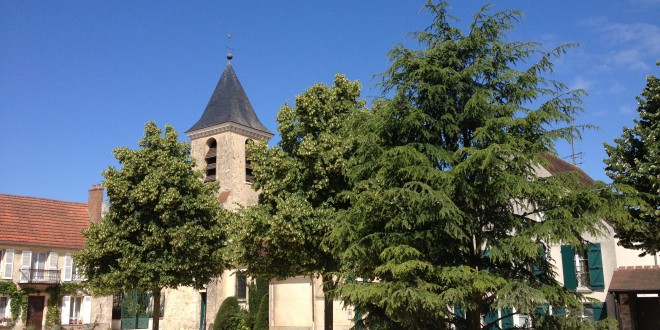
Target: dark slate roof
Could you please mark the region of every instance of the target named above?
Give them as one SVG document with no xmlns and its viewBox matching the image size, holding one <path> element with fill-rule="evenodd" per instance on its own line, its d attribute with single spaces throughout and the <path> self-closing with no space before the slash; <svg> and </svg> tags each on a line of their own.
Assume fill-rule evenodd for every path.
<svg viewBox="0 0 660 330">
<path fill-rule="evenodd" d="M 660 266 L 656 265 L 648 265 L 644 266 L 637 266 L 619 267 L 614 273 L 609 287 L 609 291 L 616 292 L 660 292 Z"/>
<path fill-rule="evenodd" d="M 256 115 L 245 92 L 236 75 L 230 62 L 229 62 L 218 83 L 204 112 L 200 119 L 186 132 L 189 132 L 224 123 L 230 122 L 242 125 L 268 134 L 272 134 L 260 121 Z"/>
</svg>

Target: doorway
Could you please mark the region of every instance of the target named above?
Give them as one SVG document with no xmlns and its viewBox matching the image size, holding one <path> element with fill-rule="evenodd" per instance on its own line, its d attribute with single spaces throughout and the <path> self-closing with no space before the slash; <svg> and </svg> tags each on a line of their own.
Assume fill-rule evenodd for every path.
<svg viewBox="0 0 660 330">
<path fill-rule="evenodd" d="M 207 293 L 205 292 L 200 292 L 201 303 L 200 310 L 200 321 L 199 330 L 206 330 L 206 313 Z"/>
<path fill-rule="evenodd" d="M 640 297 L 638 296 L 635 302 L 636 316 L 636 328 L 641 329 L 659 329 L 660 323 L 660 316 L 658 315 L 660 311 L 660 304 L 659 297 Z"/>
<path fill-rule="evenodd" d="M 35 330 L 42 330 L 43 317 L 43 313 L 45 305 L 45 296 L 29 296 L 28 299 L 27 325 L 28 327 L 33 326 Z"/>
</svg>

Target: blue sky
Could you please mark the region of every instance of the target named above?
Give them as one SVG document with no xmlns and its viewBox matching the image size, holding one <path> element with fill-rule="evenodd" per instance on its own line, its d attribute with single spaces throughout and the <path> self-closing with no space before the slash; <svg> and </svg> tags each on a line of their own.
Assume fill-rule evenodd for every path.
<svg viewBox="0 0 660 330">
<path fill-rule="evenodd" d="M 281 106 L 316 82 L 331 83 L 335 73 L 344 73 L 349 79 L 361 81 L 365 98 L 381 95 L 373 75 L 385 71 L 389 64 L 386 54 L 397 43 L 416 46 L 406 35 L 410 32 L 423 29 L 431 23 L 431 15 L 421 10 L 424 0 L 338 1 L 25 1 L 4 0 L 0 5 L 0 193 L 85 202 L 90 185 L 102 182 L 101 171 L 116 163 L 111 150 L 122 145 L 135 148 L 147 121 L 154 120 L 160 127 L 170 123 L 178 130 L 181 140 L 188 140 L 184 134 L 200 117 L 226 64 L 227 44 L 233 48 L 233 66 L 261 121 L 272 131 L 276 131 L 275 115 Z M 575 142 L 575 150 L 584 154 L 576 161 L 595 179 L 608 181 L 602 160 L 606 155 L 602 144 L 620 135 L 623 126 L 631 126 L 636 115 L 636 97 L 643 89 L 647 74 L 660 75 L 656 62 L 660 59 L 660 0 L 578 1 L 510 1 L 494 1 L 494 10 L 521 9 L 525 16 L 510 35 L 511 40 L 540 41 L 546 50 L 563 43 L 576 42 L 582 44 L 559 60 L 553 77 L 573 87 L 586 89 L 585 111 L 576 122 L 598 125 L 600 130 L 585 132 L 583 140 Z M 485 1 L 453 1 L 449 12 L 461 20 L 460 26 L 466 26 Z M 572 152 L 566 143 L 557 145 L 559 157 L 568 157 Z M 229 44 L 225 35 L 229 33 L 234 36 Z"/>
</svg>

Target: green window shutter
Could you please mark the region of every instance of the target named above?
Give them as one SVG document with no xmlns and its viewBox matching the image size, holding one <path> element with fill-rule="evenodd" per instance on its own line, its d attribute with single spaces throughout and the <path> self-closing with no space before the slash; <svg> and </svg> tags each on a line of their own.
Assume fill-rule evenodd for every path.
<svg viewBox="0 0 660 330">
<path fill-rule="evenodd" d="M 594 303 L 592 306 L 593 309 L 594 321 L 599 321 L 605 319 L 607 316 L 607 312 L 605 303 Z"/>
<path fill-rule="evenodd" d="M 589 272 L 590 284 L 593 289 L 604 289 L 604 279 L 603 270 L 602 255 L 601 250 L 600 243 L 593 243 L 589 244 L 588 251 L 588 258 Z"/>
<path fill-rule="evenodd" d="M 575 290 L 577 287 L 576 271 L 575 264 L 575 251 L 572 246 L 566 245 L 562 245 L 561 247 L 562 261 L 564 281 L 564 287 L 568 289 Z"/>
<path fill-rule="evenodd" d="M 489 311 L 486 315 L 485 319 L 486 323 L 487 324 L 491 324 L 489 323 L 493 322 L 499 318 L 499 316 L 498 311 Z M 487 328 L 489 330 L 495 330 L 500 329 L 499 326 L 500 325 L 493 325 Z"/>
<path fill-rule="evenodd" d="M 536 312 L 541 315 L 549 315 L 550 313 L 549 309 L 550 305 L 547 303 L 546 303 L 541 306 L 539 306 L 536 308 Z"/>
<path fill-rule="evenodd" d="M 490 256 L 490 250 L 486 249 L 481 252 L 486 260 L 485 261 L 489 264 L 490 264 L 490 260 L 488 260 Z M 490 271 L 490 267 L 488 265 L 486 268 L 486 271 Z"/>
<path fill-rule="evenodd" d="M 502 322 L 502 330 L 511 329 L 514 327 L 513 318 L 513 309 L 511 308 L 505 308 L 503 309 L 502 310 L 502 317 L 503 315 Z"/>
<path fill-rule="evenodd" d="M 562 316 L 566 315 L 566 310 L 563 308 L 553 308 L 553 315 Z"/>
<path fill-rule="evenodd" d="M 537 263 L 536 262 L 533 266 L 532 270 L 535 277 L 541 276 L 542 272 L 542 265 Z M 540 244 L 538 250 L 539 250 L 539 254 L 542 258 L 543 260 L 547 260 L 547 257 L 546 248 L 544 244 Z"/>
<path fill-rule="evenodd" d="M 465 314 L 459 306 L 455 306 L 454 309 L 454 313 L 457 318 L 458 319 L 465 319 Z M 457 319 L 457 324 L 455 324 L 455 328 L 456 330 L 460 330 L 461 329 L 459 325 L 460 325 L 462 320 L 458 320 Z"/>
</svg>

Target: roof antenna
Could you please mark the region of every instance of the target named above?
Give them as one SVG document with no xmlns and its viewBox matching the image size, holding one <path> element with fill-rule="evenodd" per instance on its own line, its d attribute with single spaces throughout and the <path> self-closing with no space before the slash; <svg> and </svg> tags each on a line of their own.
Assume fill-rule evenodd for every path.
<svg viewBox="0 0 660 330">
<path fill-rule="evenodd" d="M 575 137 L 573 131 L 576 128 L 573 126 L 571 126 L 571 134 L 570 138 L 571 150 L 571 154 L 568 156 L 563 158 L 563 159 L 570 158 L 572 159 L 572 164 L 575 166 L 579 165 L 577 164 L 582 164 L 582 162 L 578 163 L 576 159 L 581 158 L 585 155 L 583 154 L 585 153 L 581 152 L 576 153 L 575 150 L 574 141 Z"/>
<path fill-rule="evenodd" d="M 229 60 L 229 64 L 233 58 L 231 51 L 233 51 L 233 48 L 229 46 L 230 42 L 231 42 L 232 34 L 230 33 L 227 34 L 228 44 L 224 46 L 229 50 L 229 51 L 227 55 L 227 59 Z"/>
</svg>

